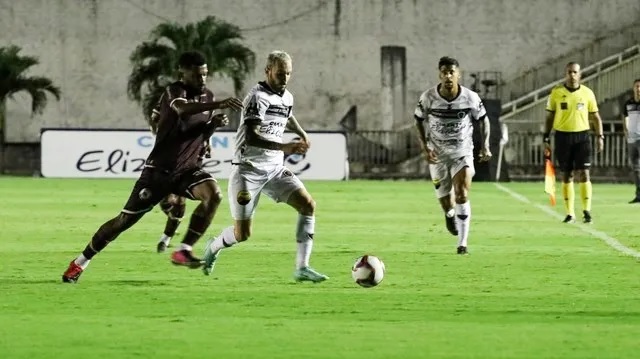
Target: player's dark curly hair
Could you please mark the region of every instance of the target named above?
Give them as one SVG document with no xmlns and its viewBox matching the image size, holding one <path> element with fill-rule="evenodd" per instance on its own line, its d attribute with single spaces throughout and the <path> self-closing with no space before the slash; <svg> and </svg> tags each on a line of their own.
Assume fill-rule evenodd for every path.
<svg viewBox="0 0 640 359">
<path fill-rule="evenodd" d="M 444 56 L 440 58 L 438 64 L 438 69 L 439 69 L 443 66 L 454 66 L 459 67 L 459 64 L 457 59 L 448 56 Z"/>
<path fill-rule="evenodd" d="M 198 51 L 188 51 L 181 54 L 178 61 L 178 65 L 180 68 L 184 68 L 197 67 L 202 66 L 206 64 L 206 59 L 204 55 Z"/>
</svg>

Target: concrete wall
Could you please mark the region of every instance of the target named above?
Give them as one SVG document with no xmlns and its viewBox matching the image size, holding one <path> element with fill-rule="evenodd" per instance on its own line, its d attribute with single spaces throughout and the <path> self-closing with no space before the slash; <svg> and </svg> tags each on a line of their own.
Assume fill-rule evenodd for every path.
<svg viewBox="0 0 640 359">
<path fill-rule="evenodd" d="M 389 100 L 381 94 L 399 92 L 381 88 L 381 46 L 406 46 L 406 111 L 408 117 L 419 92 L 436 82 L 435 63 L 444 54 L 457 57 L 465 70 L 500 70 L 506 80 L 539 63 L 590 43 L 595 38 L 640 20 L 640 0 L 539 0 L 529 3 L 513 0 L 457 0 L 441 1 L 395 0 L 188 0 L 0 0 L 0 44 L 15 44 L 24 47 L 24 53 L 38 56 L 42 63 L 34 68 L 33 74 L 50 76 L 64 90 L 64 98 L 58 103 L 53 102 L 42 116 L 31 118 L 25 96 L 19 96 L 8 105 L 6 139 L 11 142 L 38 141 L 40 127 L 93 127 L 144 128 L 140 110 L 126 98 L 126 81 L 130 70 L 128 57 L 136 45 L 147 38 L 150 28 L 164 21 L 196 21 L 211 13 L 245 28 L 246 43 L 258 54 L 260 60 L 249 84 L 261 79 L 265 54 L 274 49 L 288 50 L 294 58 L 294 75 L 291 89 L 296 97 L 296 113 L 306 127 L 316 129 L 337 129 L 340 118 L 353 104 L 358 106 L 359 128 L 386 129 L 398 126 L 405 120 L 387 107 L 398 99 Z M 211 85 L 219 95 L 231 94 L 231 83 L 216 80 Z"/>
</svg>

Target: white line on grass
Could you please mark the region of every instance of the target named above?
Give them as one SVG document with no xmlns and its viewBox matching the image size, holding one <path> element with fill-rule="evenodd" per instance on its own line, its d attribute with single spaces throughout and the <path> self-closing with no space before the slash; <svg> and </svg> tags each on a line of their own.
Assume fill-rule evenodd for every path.
<svg viewBox="0 0 640 359">
<path fill-rule="evenodd" d="M 640 259 L 640 252 L 637 251 L 624 245 L 614 238 L 603 232 L 594 229 L 582 224 L 574 223 L 575 226 L 584 232 L 593 236 L 601 240 L 614 249 L 626 255 Z M 564 219 L 564 217 L 550 208 L 530 201 L 528 198 L 498 183 L 494 183 L 498 189 L 508 194 L 519 201 L 539 209 L 549 215 L 560 220 Z"/>
</svg>

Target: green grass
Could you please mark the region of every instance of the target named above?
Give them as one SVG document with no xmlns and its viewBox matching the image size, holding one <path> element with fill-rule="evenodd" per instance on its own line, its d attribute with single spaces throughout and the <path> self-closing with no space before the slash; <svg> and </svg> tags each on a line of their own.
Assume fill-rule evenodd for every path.
<svg viewBox="0 0 640 359">
<path fill-rule="evenodd" d="M 474 183 L 471 196 L 473 212 L 469 257 L 455 256 L 455 239 L 446 232 L 441 213 L 429 182 L 307 182 L 318 204 L 315 249 L 311 264 L 332 278 L 323 284 L 294 284 L 291 278 L 295 253 L 294 229 L 296 215 L 292 209 L 263 200 L 258 211 L 252 239 L 223 253 L 212 277 L 204 277 L 201 272 L 171 266 L 167 254 L 157 255 L 154 248 L 164 225 L 164 216 L 156 209 L 96 257 L 77 285 L 62 285 L 59 277 L 69 261 L 79 253 L 99 225 L 119 211 L 130 191 L 133 180 L 64 180 L 0 177 L 0 358 L 484 358 L 636 358 L 640 341 L 639 260 L 623 255 L 574 225 L 563 225 L 554 218 L 499 191 L 493 184 Z M 626 246 L 640 252 L 640 232 L 637 225 L 640 206 L 626 204 L 634 191 L 630 186 L 594 185 L 594 228 L 615 238 Z M 385 261 L 388 272 L 381 286 L 369 289 L 357 287 L 350 279 L 350 265 L 363 253 L 376 254 Z M 541 184 L 506 184 L 536 203 L 547 203 Z M 207 235 L 217 235 L 230 221 L 228 206 L 225 202 Z"/>
</svg>

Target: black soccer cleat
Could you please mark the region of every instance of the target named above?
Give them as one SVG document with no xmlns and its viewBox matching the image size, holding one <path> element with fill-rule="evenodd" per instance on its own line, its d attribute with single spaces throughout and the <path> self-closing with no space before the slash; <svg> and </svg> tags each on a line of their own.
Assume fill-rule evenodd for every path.
<svg viewBox="0 0 640 359">
<path fill-rule="evenodd" d="M 590 212 L 585 210 L 584 212 L 583 210 L 583 223 L 590 224 L 592 223 L 592 218 Z"/>
<path fill-rule="evenodd" d="M 573 223 L 575 222 L 575 218 L 573 216 L 569 215 L 568 214 L 562 222 L 565 223 Z"/>
<path fill-rule="evenodd" d="M 456 227 L 455 221 L 455 217 L 449 217 L 445 215 L 445 221 L 447 230 L 453 235 L 456 236 L 458 235 L 458 231 Z"/>
<path fill-rule="evenodd" d="M 466 255 L 468 254 L 467 247 L 465 246 L 458 246 L 457 249 L 457 254 L 462 255 Z"/>
<path fill-rule="evenodd" d="M 165 242 L 160 241 L 157 245 L 157 253 L 161 253 L 165 252 L 168 246 Z"/>
<path fill-rule="evenodd" d="M 640 203 L 640 199 L 639 197 L 635 197 L 635 198 L 627 203 L 631 204 Z"/>
</svg>

